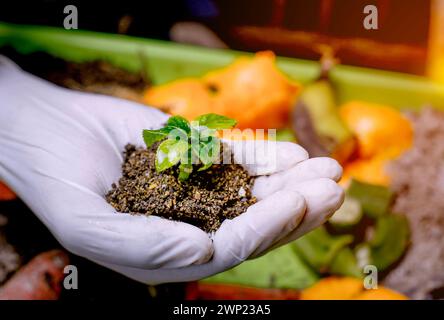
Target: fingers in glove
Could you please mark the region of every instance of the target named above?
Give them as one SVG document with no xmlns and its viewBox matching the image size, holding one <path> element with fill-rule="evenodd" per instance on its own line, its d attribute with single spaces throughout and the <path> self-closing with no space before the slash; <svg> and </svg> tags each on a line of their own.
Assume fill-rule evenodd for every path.
<svg viewBox="0 0 444 320">
<path fill-rule="evenodd" d="M 290 190 L 281 190 L 251 206 L 245 213 L 232 220 L 226 220 L 215 234 L 214 240 L 215 254 L 213 259 L 225 268 L 239 263 L 247 259 L 254 252 L 261 252 L 266 249 L 278 239 L 291 232 L 299 225 L 305 213 L 306 206 L 304 198 L 298 193 Z"/>
<path fill-rule="evenodd" d="M 302 195 L 306 201 L 307 207 L 306 213 L 300 225 L 292 232 L 278 241 L 269 248 L 271 250 L 295 240 L 305 234 L 325 223 L 332 214 L 342 205 L 344 198 L 344 190 L 337 184 L 332 179 L 322 178 L 296 184 L 290 187 L 292 190 L 296 191 Z"/>
<path fill-rule="evenodd" d="M 141 270 L 143 269 L 101 263 L 114 270 L 124 274 L 133 279 L 146 283 L 154 284 L 170 282 L 192 281 L 204 278 L 230 268 L 249 258 L 252 254 L 262 252 L 275 242 L 277 237 L 281 237 L 295 229 L 303 218 L 305 211 L 305 202 L 303 197 L 294 191 L 280 191 L 250 207 L 245 213 L 232 220 L 226 220 L 215 234 L 214 239 L 214 256 L 208 263 L 177 269 Z"/>
<path fill-rule="evenodd" d="M 3 70 L 7 69 L 6 68 L 14 70 L 21 70 L 21 69 L 17 64 L 7 57 L 3 55 L 0 54 L 0 72 L 4 72 Z"/>
<path fill-rule="evenodd" d="M 326 178 L 338 181 L 342 175 L 342 168 L 337 161 L 331 158 L 322 157 L 305 160 L 299 163 L 295 166 L 285 171 L 268 176 L 258 177 L 255 181 L 252 192 L 258 199 L 262 199 L 277 191 L 298 183 L 321 178 Z"/>
<path fill-rule="evenodd" d="M 154 216 L 133 215 L 122 213 L 117 213 L 110 205 L 106 203 L 102 196 L 79 188 L 57 184 L 53 186 L 61 190 L 65 195 L 63 200 L 59 197 L 42 199 L 44 207 L 38 208 L 48 213 L 48 218 L 44 217 L 44 221 L 55 234 L 59 241 L 69 250 L 84 257 L 110 263 L 146 269 L 167 268 L 175 268 L 204 263 L 210 259 L 213 253 L 213 247 L 212 242 L 208 235 L 197 227 L 185 223 L 172 221 Z M 49 181 L 44 187 L 43 193 L 52 185 Z"/>
<path fill-rule="evenodd" d="M 309 158 L 306 150 L 300 146 L 296 144 L 288 142 L 280 142 L 264 140 L 223 140 L 224 143 L 229 146 L 233 156 L 234 162 L 241 165 L 247 170 L 250 175 L 254 176 L 267 175 L 286 170 Z"/>
<path fill-rule="evenodd" d="M 117 264 L 146 269 L 169 268 L 176 268 L 205 263 L 212 257 L 213 251 L 212 241 L 206 233 L 191 225 L 184 223 L 171 221 L 157 217 L 133 216 L 125 214 L 114 214 L 110 216 L 106 215 L 94 220 L 94 227 L 90 229 L 90 236 L 95 236 L 100 240 L 83 244 L 81 249 L 89 251 L 89 255 L 97 259 Z M 84 239 L 89 238 L 85 235 Z"/>
</svg>

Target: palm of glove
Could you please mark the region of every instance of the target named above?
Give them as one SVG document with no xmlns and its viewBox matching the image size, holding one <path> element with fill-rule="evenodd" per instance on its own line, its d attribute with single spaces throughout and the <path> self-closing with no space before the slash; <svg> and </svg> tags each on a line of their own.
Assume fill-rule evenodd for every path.
<svg viewBox="0 0 444 320">
<path fill-rule="evenodd" d="M 192 225 L 160 218 L 119 214 L 105 201 L 104 196 L 113 182 L 117 181 L 121 173 L 122 151 L 127 143 L 142 145 L 141 129 L 161 127 L 168 116 L 151 108 L 115 98 L 61 89 L 21 71 L 4 58 L 0 60 L 0 177 L 11 186 L 67 249 L 137 280 L 149 283 L 157 283 L 196 280 L 223 271 L 249 258 L 261 255 L 272 248 L 288 243 L 323 223 L 342 203 L 344 191 L 335 183 L 341 174 L 341 168 L 334 160 L 326 158 L 309 159 L 305 150 L 293 143 L 277 143 L 277 164 L 272 166 L 262 159 L 261 164 L 244 166 L 250 173 L 258 176 L 252 191 L 259 201 L 240 216 L 232 220 L 226 220 L 212 237 Z M 235 159 L 241 159 L 245 149 L 240 150 L 234 142 L 232 148 Z"/>
</svg>

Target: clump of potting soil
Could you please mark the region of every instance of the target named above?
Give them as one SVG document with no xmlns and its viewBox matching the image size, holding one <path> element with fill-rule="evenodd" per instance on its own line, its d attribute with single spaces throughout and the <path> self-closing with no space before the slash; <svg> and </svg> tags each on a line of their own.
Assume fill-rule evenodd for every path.
<svg viewBox="0 0 444 320">
<path fill-rule="evenodd" d="M 158 143 L 147 149 L 143 148 L 137 148 L 133 145 L 127 145 L 125 149 L 125 158 L 122 168 L 122 176 L 117 184 L 113 184 L 111 189 L 106 196 L 107 201 L 119 212 L 160 216 L 168 219 L 186 222 L 196 226 L 207 232 L 215 231 L 225 219 L 231 219 L 246 211 L 248 207 L 256 202 L 256 198 L 252 196 L 251 190 L 254 180 L 240 165 L 234 164 L 213 165 L 205 171 L 194 171 L 186 181 L 178 181 L 179 170 L 176 166 L 157 173 L 155 165 L 156 151 Z"/>
</svg>

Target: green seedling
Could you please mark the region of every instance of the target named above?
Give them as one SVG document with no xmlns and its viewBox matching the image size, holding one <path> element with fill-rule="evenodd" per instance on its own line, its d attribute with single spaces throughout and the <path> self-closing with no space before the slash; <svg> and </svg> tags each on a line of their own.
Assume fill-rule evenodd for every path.
<svg viewBox="0 0 444 320">
<path fill-rule="evenodd" d="M 160 172 L 177 165 L 179 169 L 179 180 L 184 181 L 188 179 L 193 170 L 193 165 L 200 165 L 198 171 L 208 170 L 218 159 L 220 151 L 220 140 L 217 136 L 217 130 L 230 129 L 236 125 L 236 120 L 223 116 L 215 114 L 206 114 L 196 118 L 191 122 L 180 116 L 172 116 L 168 120 L 164 128 L 153 130 L 143 130 L 143 138 L 148 149 L 156 142 L 162 141 L 159 145 L 156 152 L 156 170 Z"/>
</svg>

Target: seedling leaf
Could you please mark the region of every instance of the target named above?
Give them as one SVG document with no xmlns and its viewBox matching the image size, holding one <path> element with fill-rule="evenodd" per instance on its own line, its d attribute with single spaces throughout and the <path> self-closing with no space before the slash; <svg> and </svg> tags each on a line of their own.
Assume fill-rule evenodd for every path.
<svg viewBox="0 0 444 320">
<path fill-rule="evenodd" d="M 156 155 L 156 170 L 159 172 L 163 171 L 175 165 L 180 161 L 184 154 L 188 149 L 188 145 L 186 142 L 182 141 L 168 140 L 164 140 L 159 146 Z"/>
<path fill-rule="evenodd" d="M 234 127 L 237 123 L 237 121 L 233 119 L 223 116 L 212 113 L 208 114 L 206 114 L 198 117 L 194 120 L 199 122 L 199 126 L 204 126 L 210 129 L 229 129 Z"/>
<path fill-rule="evenodd" d="M 169 132 L 165 129 L 167 128 L 161 128 L 163 129 L 153 130 L 143 130 L 143 138 L 145 143 L 148 148 L 151 147 L 154 143 L 162 140 L 166 138 Z"/>
<path fill-rule="evenodd" d="M 179 168 L 179 180 L 183 181 L 188 179 L 193 170 L 193 164 L 198 163 L 202 164 L 198 171 L 206 170 L 214 164 L 219 156 L 220 150 L 220 140 L 217 136 L 217 130 L 222 129 L 229 129 L 236 125 L 236 121 L 227 117 L 214 114 L 207 114 L 199 117 L 190 124 L 187 119 L 180 116 L 173 116 L 168 119 L 165 127 L 157 130 L 143 130 L 143 138 L 148 148 L 157 142 L 164 140 L 158 147 L 156 155 L 156 169 L 159 173 L 180 163 Z"/>
<path fill-rule="evenodd" d="M 190 132 L 190 126 L 188 120 L 180 116 L 173 116 L 169 118 L 167 122 L 167 126 L 168 126 L 181 129 L 185 131 L 188 135 Z"/>
</svg>

